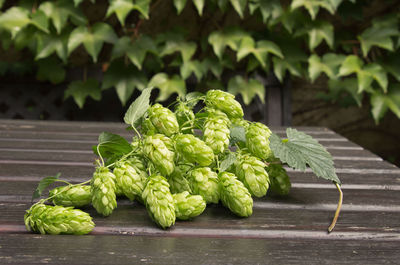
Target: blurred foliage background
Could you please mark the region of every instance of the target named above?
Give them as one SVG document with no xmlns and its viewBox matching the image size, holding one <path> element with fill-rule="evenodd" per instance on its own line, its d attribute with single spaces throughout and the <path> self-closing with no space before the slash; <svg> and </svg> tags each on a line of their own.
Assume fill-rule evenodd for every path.
<svg viewBox="0 0 400 265">
<path fill-rule="evenodd" d="M 237 95 L 248 106 L 256 101 L 263 103 L 266 96 L 265 85 L 259 77 L 273 73 L 279 81 L 292 80 L 293 125 L 310 125 L 327 126 L 393 162 L 400 164 L 400 132 L 400 41 L 399 20 L 400 2 L 395 0 L 166 0 L 57 0 L 51 1 L 29 0 L 12 1 L 0 0 L 0 58 L 1 92 L 0 113 L 9 113 L 17 104 L 20 111 L 9 118 L 26 118 L 31 111 L 40 119 L 105 120 L 119 119 L 126 107 L 145 86 L 158 87 L 157 101 L 166 101 L 194 90 L 203 91 L 213 88 L 226 90 Z"/>
</svg>

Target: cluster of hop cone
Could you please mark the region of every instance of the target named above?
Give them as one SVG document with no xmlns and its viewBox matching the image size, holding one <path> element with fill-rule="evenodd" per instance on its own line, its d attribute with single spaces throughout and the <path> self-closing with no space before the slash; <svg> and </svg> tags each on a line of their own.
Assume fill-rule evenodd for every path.
<svg viewBox="0 0 400 265">
<path fill-rule="evenodd" d="M 199 100 L 206 106 L 195 115 L 193 111 L 193 102 L 177 100 L 174 112 L 158 103 L 150 106 L 141 121 L 140 127 L 141 135 L 134 137 L 132 143 L 133 151 L 121 157 L 114 158 L 109 165 L 99 165 L 95 171 L 89 185 L 72 185 L 58 187 L 50 191 L 49 198 L 55 206 L 39 203 L 32 206 L 25 215 L 25 223 L 28 230 L 42 233 L 59 234 L 87 234 L 95 227 L 89 214 L 75 208 L 92 204 L 98 213 L 104 216 L 110 215 L 117 206 L 117 197 L 124 196 L 131 200 L 135 200 L 145 205 L 150 217 L 163 229 L 173 226 L 176 219 L 183 220 L 191 219 L 201 214 L 208 204 L 220 202 L 238 216 L 247 217 L 252 214 L 253 201 L 252 196 L 264 197 L 269 189 L 275 194 L 286 195 L 290 188 L 290 180 L 285 170 L 280 163 L 274 163 L 275 159 L 269 147 L 270 129 L 265 125 L 243 119 L 243 110 L 232 94 L 218 90 L 211 90 Z M 246 141 L 237 143 L 232 147 L 230 143 L 230 131 L 235 126 L 244 127 Z M 220 161 L 224 161 L 228 155 L 235 157 L 234 162 L 222 170 Z"/>
</svg>

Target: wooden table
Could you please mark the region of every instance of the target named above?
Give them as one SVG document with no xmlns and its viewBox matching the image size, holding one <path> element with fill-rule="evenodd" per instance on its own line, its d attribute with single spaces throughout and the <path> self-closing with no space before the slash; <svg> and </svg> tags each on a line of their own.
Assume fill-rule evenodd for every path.
<svg viewBox="0 0 400 265">
<path fill-rule="evenodd" d="M 40 178 L 62 172 L 62 178 L 72 181 L 83 181 L 90 178 L 94 169 L 91 146 L 96 144 L 99 132 L 108 131 L 130 137 L 123 124 L 115 123 L 27 121 L 0 120 L 0 264 L 13 263 L 21 264 L 34 263 L 79 264 L 155 263 L 174 264 L 289 264 L 293 263 L 312 264 L 376 264 L 400 262 L 400 169 L 386 162 L 369 152 L 327 129 L 321 128 L 298 128 L 319 140 L 334 157 L 338 175 L 343 182 L 344 202 L 341 215 L 334 232 L 328 235 L 326 230 L 332 219 L 339 194 L 333 184 L 316 178 L 309 172 L 289 171 L 292 182 L 292 189 L 288 198 L 271 198 L 255 199 L 254 212 L 250 218 L 237 218 L 220 205 L 210 205 L 203 214 L 191 221 L 177 221 L 173 229 L 160 230 L 150 219 L 143 205 L 125 200 L 118 201 L 118 207 L 109 218 L 100 217 L 91 207 L 85 209 L 93 216 L 96 227 L 89 236 L 53 236 L 34 234 L 26 231 L 23 222 L 24 211 L 30 207 L 31 196 Z M 283 133 L 283 128 L 271 128 L 276 132 Z"/>
</svg>

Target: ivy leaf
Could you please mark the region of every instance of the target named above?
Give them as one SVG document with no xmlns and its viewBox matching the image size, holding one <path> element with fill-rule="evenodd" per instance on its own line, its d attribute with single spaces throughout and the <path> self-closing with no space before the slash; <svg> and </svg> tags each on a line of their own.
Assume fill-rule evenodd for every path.
<svg viewBox="0 0 400 265">
<path fill-rule="evenodd" d="M 167 74 L 163 73 L 159 73 L 154 76 L 153 76 L 148 85 L 150 86 L 159 88 L 160 92 L 159 97 L 158 95 L 157 101 L 164 101 L 170 97 L 170 95 L 176 92 L 180 97 L 183 97 L 186 93 L 186 85 L 184 80 L 182 78 L 177 75 L 175 75 L 170 78 Z"/>
<path fill-rule="evenodd" d="M 244 12 L 246 8 L 247 2 L 247 0 L 230 0 L 231 5 L 232 5 L 235 10 L 239 15 L 242 20 L 244 16 Z"/>
<path fill-rule="evenodd" d="M 55 52 L 61 60 L 65 63 L 67 63 L 68 53 L 68 39 L 69 35 L 65 32 L 64 34 L 58 35 L 40 34 L 36 34 L 37 42 L 37 48 L 35 60 L 36 60 L 48 57 Z"/>
<path fill-rule="evenodd" d="M 265 94 L 265 87 L 258 80 L 254 79 L 245 80 L 242 76 L 236 75 L 238 76 L 232 77 L 228 83 L 228 92 L 234 94 L 232 95 L 237 95 L 239 92 L 242 96 L 243 100 L 246 105 L 250 104 L 253 99 L 257 95 L 264 104 Z"/>
<path fill-rule="evenodd" d="M 61 173 L 58 173 L 54 176 L 52 176 L 46 177 L 40 180 L 36 189 L 33 194 L 32 199 L 32 201 L 40 197 L 45 189 L 50 185 L 56 181 L 58 180 L 61 175 Z"/>
<path fill-rule="evenodd" d="M 309 48 L 310 50 L 314 50 L 324 39 L 330 48 L 333 49 L 334 39 L 334 30 L 333 25 L 328 22 L 324 21 L 321 22 L 313 24 L 315 25 L 310 29 L 308 30 L 309 40 Z"/>
<path fill-rule="evenodd" d="M 231 152 L 230 151 L 223 161 L 221 162 L 219 170 L 221 171 L 219 172 L 223 172 L 230 168 L 236 161 L 236 157 L 235 153 Z"/>
<path fill-rule="evenodd" d="M 136 10 L 140 12 L 143 16 L 145 19 L 149 19 L 149 8 L 150 0 L 137 0 L 134 2 L 131 0 L 111 0 L 106 15 L 106 17 L 108 17 L 115 13 L 118 19 L 122 26 L 125 26 L 125 20 L 131 11 Z"/>
<path fill-rule="evenodd" d="M 94 147 L 95 154 L 100 155 L 104 158 L 108 158 L 116 155 L 121 156 L 127 154 L 132 151 L 132 147 L 128 141 L 124 138 L 119 135 L 110 133 L 108 132 L 103 132 L 99 135 L 98 140 L 98 145 L 95 149 Z"/>
<path fill-rule="evenodd" d="M 344 92 L 350 94 L 352 98 L 360 108 L 362 104 L 363 93 L 358 93 L 358 84 L 357 79 L 353 78 L 347 78 L 343 80 L 334 80 L 332 79 L 328 81 L 329 93 L 328 97 L 331 99 L 335 99 L 336 102 L 338 99 L 342 101 L 340 95 Z"/>
<path fill-rule="evenodd" d="M 0 28 L 3 28 L 7 30 L 11 33 L 12 37 L 13 39 L 19 31 L 31 23 L 31 19 L 29 17 L 29 11 L 23 8 L 19 7 L 12 7 L 2 14 L 0 16 Z"/>
<path fill-rule="evenodd" d="M 260 10 L 263 20 L 264 24 L 267 23 L 268 19 L 275 20 L 276 20 L 282 16 L 283 12 L 282 6 L 279 0 L 254 0 L 249 2 L 249 6 L 250 14 L 254 14 L 254 12 L 258 9 Z"/>
<path fill-rule="evenodd" d="M 283 163 L 287 163 L 290 167 L 304 171 L 308 165 L 315 175 L 334 182 L 340 184 L 340 181 L 336 174 L 332 157 L 328 151 L 317 141 L 310 136 L 304 133 L 291 128 L 287 128 L 286 132 L 288 139 L 283 140 L 277 135 L 273 133 L 270 137 L 270 147 L 273 152 L 275 157 L 279 158 Z"/>
<path fill-rule="evenodd" d="M 65 99 L 71 96 L 73 97 L 76 103 L 79 107 L 79 108 L 83 108 L 86 98 L 89 96 L 95 100 L 100 100 L 101 98 L 101 89 L 98 81 L 92 78 L 90 78 L 86 81 L 79 81 L 71 82 L 69 85 L 67 90 L 65 90 L 64 95 L 64 99 Z"/>
<path fill-rule="evenodd" d="M 230 130 L 230 145 L 233 146 L 237 143 L 239 142 L 246 143 L 246 141 L 245 128 L 241 126 L 232 126 Z"/>
<path fill-rule="evenodd" d="M 197 10 L 199 15 L 202 16 L 203 11 L 205 2 L 205 0 L 193 0 L 193 2 Z"/>
<path fill-rule="evenodd" d="M 387 72 L 389 72 L 392 76 L 396 78 L 397 81 L 400 81 L 400 64 L 397 62 L 400 62 L 400 54 L 398 53 L 394 54 L 391 54 L 387 59 L 385 62 L 381 62 L 381 64 Z"/>
<path fill-rule="evenodd" d="M 181 65 L 180 69 L 180 73 L 183 79 L 187 79 L 193 72 L 196 77 L 199 82 L 200 81 L 205 73 L 206 71 L 205 66 L 197 60 L 193 60 L 191 61 L 183 62 Z"/>
<path fill-rule="evenodd" d="M 142 92 L 140 96 L 135 99 L 135 101 L 133 101 L 125 114 L 124 118 L 124 122 L 129 125 L 134 126 L 134 125 L 147 111 L 147 110 L 150 106 L 150 98 L 153 87 L 146 87 Z"/>
<path fill-rule="evenodd" d="M 398 36 L 399 34 L 397 18 L 396 16 L 390 16 L 382 19 L 376 19 L 372 21 L 372 26 L 364 31 L 358 38 L 360 40 L 363 56 L 366 57 L 368 53 L 372 46 L 376 46 L 390 51 L 394 51 L 394 45 L 393 41 L 391 37 Z"/>
<path fill-rule="evenodd" d="M 38 71 L 36 76 L 39 81 L 47 80 L 54 84 L 58 84 L 65 80 L 66 72 L 65 70 L 58 60 L 53 57 L 52 57 L 42 60 L 38 61 Z"/>
<path fill-rule="evenodd" d="M 343 55 L 330 53 L 326 53 L 321 59 L 318 55 L 314 54 L 310 56 L 308 60 L 309 66 L 308 68 L 309 72 L 309 76 L 311 80 L 311 82 L 314 82 L 317 77 L 323 72 L 332 80 L 337 78 L 338 70 L 339 72 L 339 67 L 342 63 L 346 57 Z"/>
<path fill-rule="evenodd" d="M 32 14 L 32 18 L 31 23 L 39 29 L 47 33 L 49 33 L 48 26 L 49 28 L 49 22 L 47 17 L 45 13 L 40 10 L 37 10 L 36 12 Z"/>
<path fill-rule="evenodd" d="M 340 76 L 344 76 L 361 71 L 363 64 L 363 62 L 358 56 L 354 55 L 348 55 L 342 64 L 341 68 L 340 66 L 339 74 Z"/>
<path fill-rule="evenodd" d="M 204 69 L 206 73 L 208 70 L 212 72 L 212 73 L 215 77 L 220 78 L 226 64 L 226 62 L 222 61 L 220 61 L 216 60 L 218 59 L 206 57 L 202 62 L 203 68 Z"/>
<path fill-rule="evenodd" d="M 223 13 L 226 12 L 228 5 L 228 0 L 216 0 L 217 4 L 219 8 Z"/>
<path fill-rule="evenodd" d="M 335 12 L 335 9 L 330 2 L 331 1 L 321 0 L 293 0 L 291 4 L 291 9 L 294 10 L 298 8 L 303 7 L 307 10 L 313 20 L 315 19 L 321 7 L 327 10 L 332 14 L 336 13 Z"/>
<path fill-rule="evenodd" d="M 91 55 L 94 62 L 97 62 L 97 57 L 101 50 L 104 42 L 113 43 L 117 42 L 117 37 L 114 31 L 111 26 L 105 23 L 100 22 L 95 24 L 90 30 L 84 26 L 80 26 L 73 30 L 69 38 L 68 45 L 68 52 L 69 54 L 74 50 L 80 45 L 83 44 L 88 53 Z"/>
<path fill-rule="evenodd" d="M 255 57 L 260 63 L 264 69 L 267 67 L 267 57 L 268 53 L 271 53 L 283 59 L 283 55 L 279 47 L 274 43 L 270 41 L 265 40 L 261 41 L 258 41 L 256 45 L 255 41 L 250 37 L 246 37 L 244 38 L 243 38 L 239 47 L 237 55 L 237 60 L 239 61 L 245 57 L 250 54 L 253 54 Z"/>
<path fill-rule="evenodd" d="M 175 7 L 177 10 L 177 14 L 179 15 L 183 10 L 187 2 L 187 0 L 174 0 L 173 2 Z"/>
<path fill-rule="evenodd" d="M 39 6 L 38 10 L 43 11 L 46 15 L 52 22 L 57 31 L 58 34 L 60 34 L 62 30 L 66 25 L 69 18 L 73 19 L 73 22 L 79 25 L 85 25 L 87 21 L 85 16 L 80 9 L 76 8 L 73 3 L 69 0 L 60 0 L 52 2 L 48 1 L 44 2 Z"/>
<path fill-rule="evenodd" d="M 378 124 L 380 119 L 385 115 L 388 109 L 390 109 L 400 120 L 400 85 L 397 84 L 393 85 L 389 88 L 389 93 L 383 94 L 379 92 L 374 92 L 371 97 L 372 113 L 374 119 L 376 123 L 377 124 Z"/>
<path fill-rule="evenodd" d="M 189 42 L 182 40 L 174 39 L 176 40 L 172 39 L 171 40 L 167 40 L 163 49 L 160 55 L 163 56 L 171 54 L 176 52 L 180 52 L 182 57 L 182 60 L 185 62 L 189 61 L 196 51 L 197 46 L 195 42 Z"/>
<path fill-rule="evenodd" d="M 244 37 L 249 36 L 249 34 L 241 29 L 236 27 L 232 28 L 229 28 L 222 31 L 216 31 L 212 32 L 209 36 L 208 41 L 211 45 L 213 48 L 214 52 L 220 60 L 223 58 L 223 54 L 225 50 L 226 46 L 230 47 L 232 50 L 237 51 L 239 47 L 241 41 Z"/>
<path fill-rule="evenodd" d="M 104 76 L 102 84 L 102 89 L 107 89 L 114 86 L 118 96 L 123 106 L 125 106 L 126 103 L 132 95 L 136 87 L 137 89 L 142 90 L 146 87 L 147 79 L 144 73 L 136 70 L 133 66 L 126 66 L 121 62 L 113 62 L 107 70 Z"/>
</svg>

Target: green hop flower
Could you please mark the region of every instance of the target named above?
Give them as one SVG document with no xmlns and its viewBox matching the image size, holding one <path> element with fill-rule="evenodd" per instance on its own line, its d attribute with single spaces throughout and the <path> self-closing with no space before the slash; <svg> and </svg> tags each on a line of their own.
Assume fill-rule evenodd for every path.
<svg viewBox="0 0 400 265">
<path fill-rule="evenodd" d="M 74 209 L 73 207 L 53 206 L 40 203 L 34 205 L 28 210 L 26 212 L 24 219 L 25 225 L 27 230 L 43 234 L 68 234 L 81 235 L 86 234 L 92 231 L 95 225 L 92 220 L 89 214 L 78 209 Z"/>
<path fill-rule="evenodd" d="M 111 214 L 113 210 L 117 207 L 116 196 L 115 190 L 116 190 L 115 180 L 116 178 L 114 174 L 110 172 L 108 168 L 104 167 L 98 167 L 93 175 L 91 182 L 91 188 L 92 204 L 98 213 L 102 214 L 103 216 L 107 216 Z"/>
<path fill-rule="evenodd" d="M 279 164 L 271 164 L 267 167 L 267 171 L 269 175 L 270 179 L 270 188 L 271 190 L 274 194 L 283 196 L 288 194 L 290 190 L 291 186 L 290 178 L 289 177 L 285 169 Z"/>
<path fill-rule="evenodd" d="M 189 182 L 185 177 L 184 175 L 185 169 L 182 169 L 182 166 L 176 166 L 174 171 L 168 178 L 168 182 L 170 186 L 170 189 L 172 193 L 178 193 L 182 192 L 187 191 L 191 193 L 191 190 Z"/>
<path fill-rule="evenodd" d="M 220 198 L 223 204 L 227 207 L 235 214 L 242 217 L 247 217 L 252 214 L 253 200 L 249 192 L 242 182 L 240 182 L 234 174 L 226 172 L 222 172 L 218 174 L 219 182 Z"/>
<path fill-rule="evenodd" d="M 167 135 L 165 136 L 170 136 L 179 132 L 179 125 L 177 119 L 175 115 L 172 111 L 167 108 L 165 108 L 160 104 L 155 104 L 149 108 L 148 111 L 148 117 L 153 126 L 155 127 L 158 133 L 161 133 Z"/>
<path fill-rule="evenodd" d="M 206 105 L 210 108 L 217 109 L 225 113 L 230 118 L 240 118 L 244 116 L 243 110 L 239 102 L 235 100 L 235 96 L 227 92 L 226 92 L 219 90 L 209 90 L 206 95 L 206 99 L 205 101 Z"/>
<path fill-rule="evenodd" d="M 171 226 L 175 223 L 175 217 L 176 219 L 174 201 L 169 189 L 169 185 L 166 179 L 159 175 L 153 175 L 148 178 L 147 183 L 144 190 L 143 189 L 142 197 L 147 209 L 150 216 L 158 225 L 164 229 Z"/>
<path fill-rule="evenodd" d="M 145 174 L 142 174 L 142 172 L 136 169 L 128 162 L 121 162 L 116 165 L 113 172 L 116 177 L 116 185 L 119 186 L 123 194 L 131 200 L 133 201 L 137 195 L 141 200 L 141 195 L 147 178 Z"/>
<path fill-rule="evenodd" d="M 226 114 L 220 111 L 216 110 L 217 111 L 209 111 L 209 112 L 204 124 L 204 140 L 207 145 L 210 146 L 215 154 L 223 153 L 229 145 L 230 136 L 230 132 L 229 128 L 230 124 L 230 121 Z"/>
<path fill-rule="evenodd" d="M 269 179 L 268 174 L 265 169 L 264 170 L 265 165 L 262 161 L 255 157 L 247 154 L 239 157 L 236 161 L 235 165 L 235 169 L 236 175 L 240 181 L 242 181 L 245 186 L 253 196 L 260 197 L 265 196 L 269 187 Z"/>
<path fill-rule="evenodd" d="M 261 159 L 266 159 L 270 158 L 273 154 L 269 146 L 269 139 L 271 132 L 269 128 L 263 124 L 256 122 L 258 123 L 253 123 L 249 125 L 249 126 L 246 130 L 246 143 L 249 150 L 253 155 Z"/>
<path fill-rule="evenodd" d="M 189 134 L 182 134 L 175 136 L 174 141 L 175 139 L 175 144 L 176 150 L 184 159 L 192 163 L 197 163 L 202 166 L 208 166 L 213 162 L 214 156 L 213 150 L 204 142 L 193 135 Z"/>
<path fill-rule="evenodd" d="M 183 191 L 185 192 L 174 194 L 173 195 L 173 196 L 175 207 L 176 218 L 182 220 L 186 220 L 195 217 L 199 215 L 204 211 L 206 207 L 206 203 L 202 196 L 198 195 L 190 195 L 188 191 Z"/>
<path fill-rule="evenodd" d="M 242 118 L 233 118 L 235 119 L 231 119 L 231 121 L 232 125 L 237 126 L 241 126 L 245 128 L 247 128 L 249 126 L 249 122 L 246 120 Z"/>
<path fill-rule="evenodd" d="M 179 102 L 176 106 L 175 110 L 175 114 L 182 133 L 191 134 L 193 133 L 193 129 L 188 129 L 182 130 L 182 128 L 187 127 L 193 127 L 194 123 L 195 117 L 193 110 L 183 102 Z"/>
<path fill-rule="evenodd" d="M 140 171 L 140 173 L 145 175 L 147 177 L 146 171 L 147 167 L 145 162 L 143 158 L 144 157 L 138 156 L 130 156 L 132 157 L 128 157 L 126 161 L 127 162 L 137 171 Z"/>
<path fill-rule="evenodd" d="M 147 117 L 142 120 L 141 127 L 141 132 L 146 135 L 153 135 L 157 133 L 157 129 L 153 124 L 150 119 L 150 118 Z"/>
<path fill-rule="evenodd" d="M 49 197 L 52 197 L 52 202 L 56 205 L 67 206 L 82 207 L 91 204 L 91 199 L 90 186 L 86 185 L 77 185 L 75 186 L 69 185 L 67 186 L 63 186 L 55 188 L 49 191 Z"/>
<path fill-rule="evenodd" d="M 152 136 L 147 136 L 144 140 L 144 148 L 143 152 L 151 161 L 154 165 L 160 172 L 163 175 L 170 175 L 174 170 L 174 162 L 175 154 L 173 150 L 173 147 L 171 139 L 161 134 L 156 134 Z"/>
<path fill-rule="evenodd" d="M 213 172 L 210 168 L 206 167 L 200 167 L 202 168 L 197 168 L 189 172 L 187 178 L 190 184 L 191 189 L 193 194 L 201 195 L 207 203 L 218 203 L 220 197 L 219 195 L 218 178 L 217 173 Z"/>
</svg>

